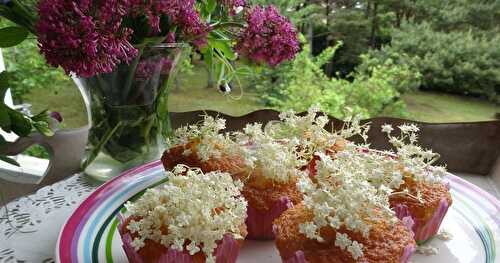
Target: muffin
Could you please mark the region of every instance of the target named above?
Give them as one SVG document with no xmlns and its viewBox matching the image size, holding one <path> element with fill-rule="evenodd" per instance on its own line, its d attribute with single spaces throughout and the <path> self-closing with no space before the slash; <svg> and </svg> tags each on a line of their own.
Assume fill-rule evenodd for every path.
<svg viewBox="0 0 500 263">
<path fill-rule="evenodd" d="M 312 221 L 314 217 L 313 213 L 302 205 L 299 205 L 284 212 L 275 222 L 275 227 L 276 237 L 275 242 L 284 263 L 349 263 L 354 262 L 387 263 L 403 263 L 408 262 L 415 249 L 415 244 L 411 234 L 403 224 L 399 222 L 392 225 L 381 219 L 377 218 L 365 221 L 373 230 L 369 233 L 368 239 L 359 234 L 348 230 L 344 227 L 337 231 L 330 227 L 325 227 L 320 230 L 323 240 L 320 242 L 314 239 L 310 239 L 304 234 L 300 232 L 299 225 Z M 347 236 L 362 246 L 363 255 L 355 259 L 349 251 L 335 245 L 338 234 Z"/>
<path fill-rule="evenodd" d="M 452 199 L 449 190 L 449 185 L 443 182 L 435 182 L 417 181 L 411 177 L 405 177 L 403 185 L 395 193 L 391 195 L 389 199 L 391 206 L 401 220 L 411 221 L 413 225 L 411 228 L 415 235 L 415 240 L 419 243 L 424 242 L 438 233 L 441 224 L 448 210 L 452 203 Z"/>
<path fill-rule="evenodd" d="M 232 263 L 236 262 L 241 245 L 247 233 L 244 222 L 246 217 L 246 202 L 240 192 L 242 188 L 241 182 L 233 180 L 229 174 L 220 172 L 204 173 L 201 170 L 180 165 L 170 172 L 166 172 L 169 179 L 166 183 L 146 191 L 143 196 L 133 203 L 129 202 L 125 205 L 127 212 L 121 218 L 119 229 L 122 238 L 124 250 L 130 262 L 157 262 Z"/>
<path fill-rule="evenodd" d="M 394 212 L 390 210 L 387 192 L 374 187 L 366 181 L 362 171 L 357 171 L 356 165 L 348 165 L 346 160 L 333 159 L 327 155 L 319 153 L 319 158 L 316 165 L 317 173 L 314 181 L 305 175 L 299 181 L 299 187 L 304 196 L 304 202 L 286 211 L 274 222 L 275 241 L 283 262 L 292 263 L 349 263 L 353 262 L 386 263 L 404 263 L 408 261 L 415 249 L 416 245 L 411 230 L 394 216 Z"/>
<path fill-rule="evenodd" d="M 350 159 L 357 162 L 360 169 L 365 171 L 366 181 L 378 188 L 383 187 L 388 189 L 391 208 L 395 211 L 398 218 L 410 225 L 417 242 L 424 242 L 436 234 L 452 202 L 448 184 L 443 179 L 446 174 L 446 169 L 431 165 L 437 160 L 438 155 L 429 150 L 425 150 L 417 144 L 419 127 L 405 124 L 398 127 L 399 133 L 397 137 L 392 135 L 394 129 L 389 125 L 384 125 L 381 130 L 388 135 L 389 142 L 394 147 L 395 151 L 379 151 L 370 149 L 368 145 L 354 143 L 345 138 L 355 135 L 364 137 L 366 127 L 354 122 L 346 124 L 346 130 L 338 132 L 335 143 L 328 147 L 319 148 L 319 151 L 334 158 Z M 319 156 L 313 156 L 305 168 L 313 180 L 316 173 L 316 163 Z"/>
<path fill-rule="evenodd" d="M 245 166 L 244 161 L 239 151 L 239 146 L 230 138 L 229 134 L 221 133 L 225 128 L 225 120 L 220 118 L 214 118 L 210 116 L 204 116 L 203 120 L 200 124 L 181 127 L 174 132 L 174 136 L 169 142 L 169 147 L 164 153 L 161 160 L 166 170 L 170 170 L 179 164 L 184 164 L 193 167 L 198 167 L 204 172 L 221 171 L 229 173 L 234 177 L 241 174 Z"/>
<path fill-rule="evenodd" d="M 390 196 L 390 204 L 400 219 L 413 222 L 412 229 L 415 235 L 415 240 L 420 243 L 425 241 L 437 234 L 440 226 L 448 210 L 452 203 L 452 199 L 449 190 L 449 184 L 443 179 L 446 175 L 446 168 L 432 165 L 439 157 L 439 155 L 429 150 L 424 150 L 421 146 L 417 145 L 417 141 L 419 129 L 416 125 L 405 125 L 398 126 L 399 136 L 392 136 L 393 128 L 389 125 L 382 125 L 382 131 L 386 133 L 390 142 L 396 150 L 395 152 L 386 154 L 385 162 L 393 165 L 391 176 L 397 182 L 391 185 L 393 190 Z"/>
<path fill-rule="evenodd" d="M 241 180 L 244 185 L 241 193 L 248 202 L 248 216 L 246 220 L 248 232 L 247 238 L 267 240 L 273 238 L 272 223 L 282 212 L 302 200 L 302 195 L 296 188 L 297 176 L 301 171 L 296 168 L 302 165 L 297 157 L 293 143 L 283 140 L 276 140 L 265 132 L 260 124 L 253 124 L 247 125 L 243 132 L 238 132 L 230 134 L 221 132 L 225 128 L 224 120 L 205 116 L 204 121 L 198 125 L 192 125 L 178 129 L 169 149 L 165 152 L 162 158 L 162 163 L 167 170 L 181 164 L 198 167 L 204 172 L 220 171 L 229 173 L 235 179 Z"/>
<path fill-rule="evenodd" d="M 242 193 L 245 198 L 248 202 L 248 216 L 246 222 L 249 239 L 266 240 L 274 238 L 272 227 L 273 221 L 286 210 L 296 204 L 302 202 L 302 195 L 298 190 L 296 185 L 298 177 L 302 173 L 297 167 L 301 167 L 301 162 L 297 157 L 294 143 L 282 140 L 278 141 L 262 130 L 261 124 L 249 124 L 244 128 L 244 132 L 235 134 L 235 139 L 240 145 L 241 156 L 243 157 L 246 167 L 237 178 L 243 178 L 244 186 Z"/>
</svg>

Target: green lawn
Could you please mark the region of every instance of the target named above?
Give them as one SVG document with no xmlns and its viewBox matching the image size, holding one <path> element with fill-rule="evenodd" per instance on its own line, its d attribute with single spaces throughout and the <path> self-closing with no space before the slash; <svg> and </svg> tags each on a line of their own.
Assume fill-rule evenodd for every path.
<svg viewBox="0 0 500 263">
<path fill-rule="evenodd" d="M 169 98 L 169 109 L 173 112 L 180 112 L 198 110 L 202 109 L 220 111 L 235 116 L 240 116 L 259 109 L 263 107 L 258 102 L 258 98 L 256 94 L 244 92 L 236 88 L 230 96 L 224 95 L 216 89 L 209 89 L 206 87 L 207 79 L 205 72 L 194 72 L 194 75 L 182 77 L 179 85 L 180 89 L 172 91 Z M 57 111 L 61 113 L 64 119 L 64 125 L 68 128 L 80 127 L 86 124 L 87 120 L 84 103 L 82 98 L 76 87 L 72 82 L 68 82 L 67 87 L 63 87 L 56 93 L 41 89 L 34 90 L 29 94 L 25 96 L 24 100 L 32 105 L 33 114 L 48 108 L 52 111 Z M 204 70 L 203 68 L 197 67 L 197 70 Z"/>
<path fill-rule="evenodd" d="M 462 96 L 431 92 L 417 92 L 404 95 L 404 101 L 406 102 L 408 110 L 412 119 L 427 122 L 470 122 L 494 120 L 496 113 L 500 113 L 500 106 L 483 100 Z"/>
<path fill-rule="evenodd" d="M 486 101 L 467 97 L 429 92 L 415 92 L 404 96 L 411 119 L 427 122 L 468 122 L 492 120 L 496 113 L 500 112 L 500 107 Z M 182 79 L 180 83 L 181 90 L 173 90 L 170 99 L 170 110 L 178 112 L 204 109 L 220 111 L 235 116 L 243 115 L 249 112 L 262 108 L 258 101 L 258 95 L 251 93 L 242 93 L 238 89 L 233 92 L 232 96 L 241 98 L 237 99 L 225 96 L 216 90 L 206 88 L 206 74 L 196 74 Z M 61 112 L 65 120 L 65 127 L 71 128 L 83 126 L 86 122 L 86 115 L 83 101 L 75 86 L 69 83 L 67 88 L 61 88 L 57 94 L 47 94 L 47 91 L 41 89 L 33 91 L 24 99 L 32 104 L 34 113 L 47 108 L 51 110 Z"/>
</svg>

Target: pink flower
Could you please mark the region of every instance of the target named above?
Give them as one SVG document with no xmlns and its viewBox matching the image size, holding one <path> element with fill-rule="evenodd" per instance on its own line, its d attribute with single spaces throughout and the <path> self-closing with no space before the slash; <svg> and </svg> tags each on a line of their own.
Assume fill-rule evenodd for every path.
<svg viewBox="0 0 500 263">
<path fill-rule="evenodd" d="M 236 47 L 236 51 L 240 54 L 259 64 L 266 63 L 271 66 L 275 66 L 286 60 L 291 60 L 299 50 L 299 44 L 296 31 L 290 21 L 286 18 L 280 15 L 275 6 L 271 6 L 264 8 L 257 6 L 248 12 L 247 17 L 247 26 L 240 34 Z"/>
<path fill-rule="evenodd" d="M 154 34 L 160 33 L 160 20 L 162 15 L 166 16 L 170 19 L 170 23 L 174 25 L 179 29 L 181 34 L 184 38 L 191 39 L 192 43 L 200 47 L 206 43 L 209 29 L 208 25 L 202 22 L 200 16 L 196 10 L 195 4 L 195 0 L 131 0 L 132 12 L 134 15 L 146 14 L 150 26 Z"/>
<path fill-rule="evenodd" d="M 61 66 L 67 74 L 72 72 L 82 77 L 90 77 L 97 74 L 111 72 L 119 64 L 123 62 L 129 62 L 137 55 L 137 51 L 129 42 L 131 30 L 121 28 L 121 18 L 127 11 L 126 0 L 118 0 L 100 1 L 101 5 L 95 7 L 91 0 L 74 1 L 60 0 L 41 0 L 38 5 L 40 19 L 36 26 L 40 51 L 45 57 L 49 64 L 56 67 Z"/>
<path fill-rule="evenodd" d="M 143 60 L 138 64 L 135 75 L 135 79 L 138 81 L 146 81 L 153 77 L 157 74 L 162 75 L 169 75 L 173 65 L 173 60 L 166 58 L 153 58 L 155 57 Z"/>
</svg>

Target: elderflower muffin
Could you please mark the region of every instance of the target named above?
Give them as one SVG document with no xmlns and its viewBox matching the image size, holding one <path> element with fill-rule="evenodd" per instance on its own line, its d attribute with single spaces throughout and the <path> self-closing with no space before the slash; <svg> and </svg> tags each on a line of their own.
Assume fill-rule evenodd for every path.
<svg viewBox="0 0 500 263">
<path fill-rule="evenodd" d="M 304 203 L 284 212 L 275 222 L 276 245 L 284 263 L 350 263 L 355 262 L 384 263 L 406 263 L 415 250 L 415 242 L 409 229 L 401 222 L 395 216 L 389 205 L 387 192 L 382 189 L 377 189 L 366 181 L 363 171 L 359 171 L 354 163 L 350 163 L 347 159 L 333 159 L 329 156 L 319 152 L 316 166 L 317 172 L 314 183 L 308 176 L 304 176 L 300 179 L 298 184 L 300 191 L 304 193 Z"/>
<path fill-rule="evenodd" d="M 297 180 L 302 171 L 296 168 L 301 166 L 301 162 L 297 157 L 295 150 L 295 143 L 292 141 L 278 141 L 263 131 L 261 124 L 249 124 L 244 128 L 243 132 L 234 134 L 235 140 L 239 143 L 241 155 L 245 162 L 245 169 L 237 178 L 243 178 L 244 186 L 242 193 L 245 198 L 248 202 L 248 216 L 246 222 L 248 230 L 248 239 L 254 239 L 265 240 L 274 238 L 272 227 L 273 221 L 286 210 L 296 204 L 302 202 L 302 195 L 298 190 L 296 186 Z"/>
<path fill-rule="evenodd" d="M 358 169 L 363 171 L 365 175 L 365 180 L 378 189 L 384 189 L 388 192 L 391 208 L 395 211 L 398 218 L 411 228 L 414 233 L 414 237 L 417 242 L 423 242 L 436 234 L 448 210 L 452 203 L 452 199 L 449 190 L 449 186 L 443 179 L 447 171 L 442 167 L 431 166 L 438 157 L 438 155 L 428 150 L 424 150 L 417 143 L 419 128 L 414 125 L 402 125 L 398 127 L 401 133 L 399 137 L 391 136 L 393 129 L 391 125 L 384 125 L 381 130 L 388 135 L 389 142 L 393 145 L 396 151 L 379 151 L 371 149 L 366 145 L 358 144 L 345 140 L 340 151 L 323 151 L 334 158 L 348 159 L 352 163 L 356 163 Z M 357 121 L 349 122 L 346 130 L 338 133 L 342 136 L 358 134 L 365 130 Z M 308 169 L 314 180 L 316 160 L 314 157 L 309 165 Z"/>
<path fill-rule="evenodd" d="M 176 262 L 211 263 L 232 263 L 236 262 L 242 242 L 247 233 L 244 221 L 246 217 L 246 203 L 240 192 L 243 186 L 240 181 L 234 181 L 228 173 L 213 172 L 204 174 L 201 170 L 180 165 L 171 172 L 167 172 L 168 181 L 164 184 L 148 190 L 136 201 L 125 205 L 127 211 L 121 222 L 119 228 L 123 243 L 123 247 L 130 262 L 159 262 L 172 263 Z"/>
<path fill-rule="evenodd" d="M 368 138 L 367 133 L 371 126 L 361 124 L 358 116 L 351 117 L 346 120 L 343 129 L 334 133 L 327 132 L 324 127 L 327 123 L 326 117 L 317 115 L 318 109 L 313 107 L 306 116 L 298 116 L 291 112 L 281 115 L 281 121 L 268 129 L 279 137 L 287 133 L 294 137 L 299 139 L 302 151 L 301 156 L 309 162 L 305 169 L 314 181 L 316 171 L 316 163 L 319 157 L 309 153 L 321 152 L 336 158 L 340 155 L 348 155 L 350 159 L 357 158 L 361 166 L 365 166 L 366 180 L 378 188 L 385 187 L 390 193 L 390 203 L 399 218 L 411 227 L 418 242 L 423 242 L 436 234 L 452 202 L 448 184 L 443 179 L 446 173 L 445 168 L 431 166 L 439 156 L 431 151 L 423 150 L 417 143 L 419 128 L 414 125 L 402 125 L 398 127 L 401 132 L 399 137 L 390 136 L 394 129 L 389 125 L 384 125 L 381 130 L 388 135 L 389 141 L 395 148 L 397 152 L 372 150 L 367 144 L 357 144 L 346 139 L 355 136 L 361 137 L 365 142 Z"/>
<path fill-rule="evenodd" d="M 238 145 L 230 138 L 229 134 L 221 132 L 225 129 L 225 119 L 220 118 L 216 118 L 206 115 L 201 123 L 182 127 L 174 131 L 174 137 L 168 141 L 169 149 L 165 151 L 162 157 L 162 162 L 166 170 L 170 170 L 179 164 L 184 164 L 193 167 L 199 167 L 203 172 L 220 171 L 227 172 L 234 176 L 241 173 L 241 171 L 245 165 L 238 151 Z"/>
<path fill-rule="evenodd" d="M 419 128 L 415 125 L 402 125 L 398 127 L 400 131 L 400 136 L 396 137 L 391 135 L 393 128 L 389 125 L 384 125 L 381 130 L 386 133 L 390 142 L 396 150 L 394 153 L 387 153 L 387 155 L 394 156 L 388 162 L 393 164 L 393 168 L 388 172 L 395 179 L 396 183 L 391 186 L 394 190 L 390 197 L 391 207 L 395 210 L 397 215 L 400 219 L 413 222 L 412 230 L 415 234 L 415 239 L 418 242 L 423 242 L 436 235 L 443 220 L 449 208 L 452 204 L 452 199 L 449 190 L 449 184 L 442 179 L 446 176 L 446 168 L 432 165 L 439 157 L 439 155 L 429 150 L 424 150 L 417 143 Z"/>
</svg>

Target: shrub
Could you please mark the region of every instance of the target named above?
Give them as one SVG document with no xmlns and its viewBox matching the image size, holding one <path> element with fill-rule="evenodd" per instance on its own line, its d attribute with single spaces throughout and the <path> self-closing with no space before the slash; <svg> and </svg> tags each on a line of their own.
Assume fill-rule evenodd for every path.
<svg viewBox="0 0 500 263">
<path fill-rule="evenodd" d="M 352 82 L 345 79 L 335 78 L 330 78 L 322 71 L 322 66 L 328 62 L 334 54 L 339 45 L 326 49 L 319 56 L 311 57 L 309 47 L 307 44 L 294 61 L 280 67 L 263 72 L 254 82 L 258 91 L 262 94 L 263 102 L 268 106 L 281 110 L 292 109 L 296 111 L 304 111 L 312 105 L 319 103 L 323 111 L 340 119 L 353 112 L 361 115 L 366 118 L 374 116 L 386 114 L 406 116 L 405 106 L 400 97 L 401 93 L 419 86 L 419 74 L 406 65 L 396 63 L 389 59 L 380 64 L 374 63 L 374 58 L 367 56 L 361 56 L 362 63 L 358 70 L 351 75 Z"/>
<path fill-rule="evenodd" d="M 465 95 L 473 95 L 486 97 L 493 101 L 500 102 L 500 46 L 500 36 L 475 36 L 470 32 L 442 32 L 433 30 L 428 23 L 416 24 L 406 24 L 399 30 L 394 31 L 391 46 L 381 50 L 377 57 L 383 57 L 392 54 L 407 54 L 414 57 L 416 66 L 423 77 L 423 88 Z"/>
</svg>

